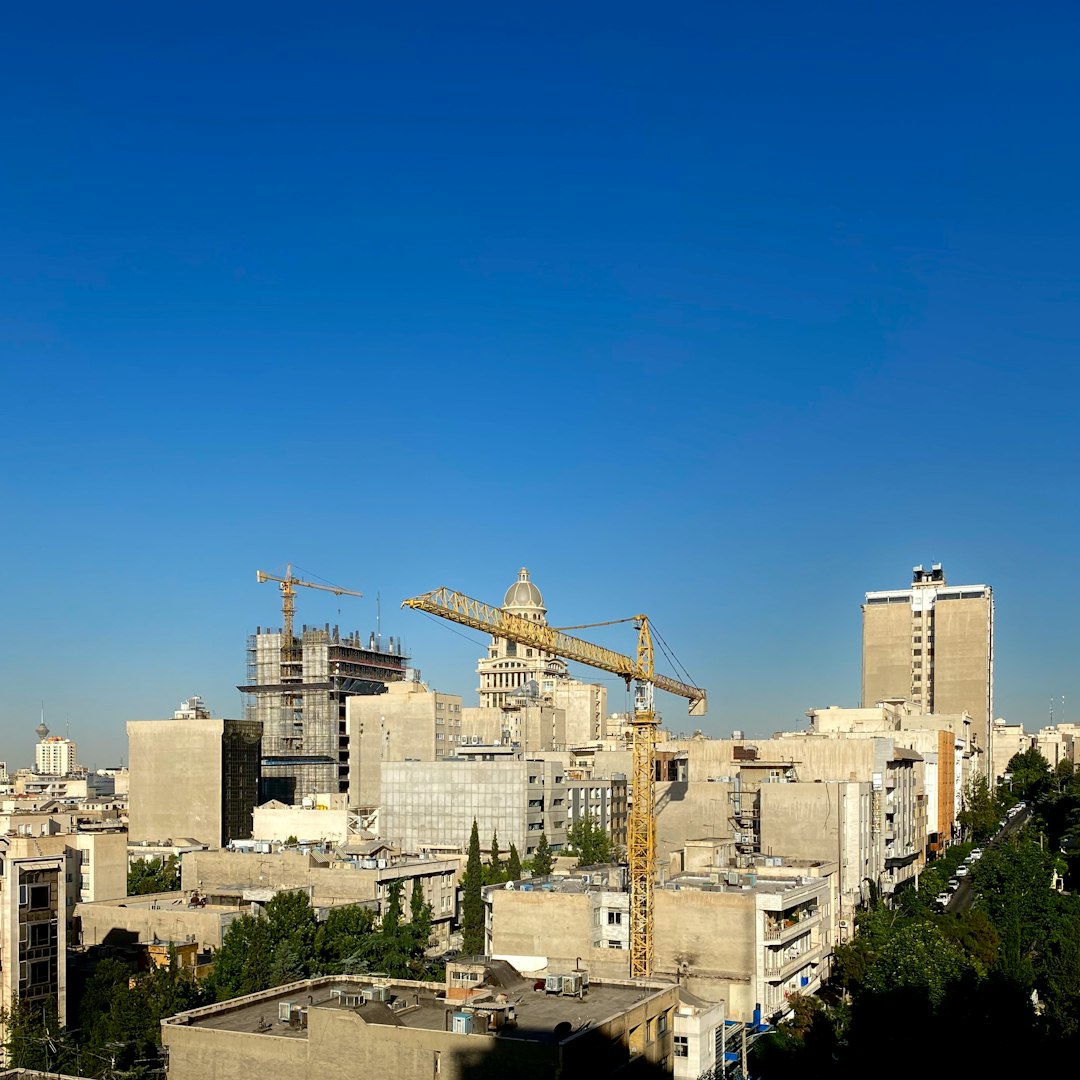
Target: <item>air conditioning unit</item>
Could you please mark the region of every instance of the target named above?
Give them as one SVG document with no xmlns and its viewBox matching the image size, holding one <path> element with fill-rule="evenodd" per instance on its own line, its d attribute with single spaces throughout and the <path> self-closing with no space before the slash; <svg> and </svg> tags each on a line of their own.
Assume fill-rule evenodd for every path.
<svg viewBox="0 0 1080 1080">
<path fill-rule="evenodd" d="M 278 1020 L 286 1022 L 290 1020 L 293 1004 L 291 1001 L 284 1001 L 279 1002 L 278 1011 Z"/>
<path fill-rule="evenodd" d="M 839 928 L 844 929 L 848 928 L 849 924 L 847 920 L 839 920 L 838 924 Z"/>
</svg>

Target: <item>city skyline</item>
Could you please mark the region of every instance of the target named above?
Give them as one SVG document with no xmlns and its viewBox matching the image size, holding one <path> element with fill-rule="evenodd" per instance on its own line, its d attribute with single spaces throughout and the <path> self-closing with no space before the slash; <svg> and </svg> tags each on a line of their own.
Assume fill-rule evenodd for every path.
<svg viewBox="0 0 1080 1080">
<path fill-rule="evenodd" d="M 647 613 L 709 698 L 709 717 L 691 722 L 678 701 L 659 702 L 672 730 L 762 734 L 803 722 L 806 708 L 859 703 L 860 608 L 865 590 L 904 588 L 914 564 L 944 563 L 951 579 L 992 585 L 995 598 L 995 713 L 1034 728 L 1047 721 L 1050 699 L 1076 701 L 1076 470 L 1078 153 L 1071 142 L 1073 8 L 1013 18 L 981 7 L 769 11 L 589 9 L 362 12 L 336 5 L 302 24 L 274 5 L 224 12 L 195 4 L 183 13 L 13 10 L 0 52 L 5 91 L 0 339 L 6 416 L 0 436 L 5 625 L 0 660 L 1 758 L 29 764 L 42 700 L 53 732 L 70 731 L 87 766 L 126 760 L 124 722 L 167 716 L 194 693 L 219 717 L 239 718 L 247 635 L 281 620 L 278 594 L 254 574 L 286 567 L 365 593 L 364 599 L 298 596 L 296 622 L 372 631 L 399 636 L 432 687 L 474 701 L 483 640 L 398 608 L 402 599 L 444 585 L 497 604 L 522 565 L 529 568 L 558 627 Z M 633 634 L 619 627 L 581 633 L 628 652 Z M 609 682 L 609 708 L 621 712 L 622 690 Z"/>
</svg>

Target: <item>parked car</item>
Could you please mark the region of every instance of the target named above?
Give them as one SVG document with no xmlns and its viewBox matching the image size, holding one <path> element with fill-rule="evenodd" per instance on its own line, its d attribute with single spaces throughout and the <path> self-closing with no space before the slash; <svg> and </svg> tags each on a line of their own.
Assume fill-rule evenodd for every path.
<svg viewBox="0 0 1080 1080">
<path fill-rule="evenodd" d="M 962 865 L 957 868 L 956 873 L 957 878 L 962 878 L 966 876 L 969 872 L 969 867 L 965 865 Z"/>
<path fill-rule="evenodd" d="M 973 861 L 977 861 L 982 858 L 983 853 L 982 849 L 976 848 L 972 850 L 968 858 Z"/>
<path fill-rule="evenodd" d="M 946 892 L 942 892 L 935 898 L 935 902 L 938 906 L 943 907 L 947 906 L 951 898 L 950 893 Z"/>
</svg>

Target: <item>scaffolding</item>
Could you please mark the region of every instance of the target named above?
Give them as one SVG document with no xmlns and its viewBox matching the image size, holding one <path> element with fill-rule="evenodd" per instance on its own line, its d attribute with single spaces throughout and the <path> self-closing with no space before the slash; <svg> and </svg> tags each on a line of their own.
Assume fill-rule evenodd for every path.
<svg viewBox="0 0 1080 1080">
<path fill-rule="evenodd" d="M 283 631 L 259 628 L 247 641 L 247 684 L 238 687 L 244 696 L 245 718 L 262 722 L 262 800 L 274 798 L 293 804 L 307 794 L 347 792 L 349 777 L 346 701 L 351 696 L 383 693 L 387 683 L 405 679 L 409 658 L 403 653 L 401 641 L 390 637 L 386 648 L 374 633 L 366 641 L 358 631 L 342 636 L 339 627 L 327 624 L 322 628 L 304 626 L 300 635 L 287 640 Z"/>
</svg>

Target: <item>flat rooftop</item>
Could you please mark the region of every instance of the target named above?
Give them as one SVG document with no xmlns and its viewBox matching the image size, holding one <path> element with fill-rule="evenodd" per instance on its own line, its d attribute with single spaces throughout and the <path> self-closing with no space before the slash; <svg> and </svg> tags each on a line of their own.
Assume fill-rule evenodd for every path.
<svg viewBox="0 0 1080 1080">
<path fill-rule="evenodd" d="M 583 1028 L 608 1020 L 660 991 L 662 987 L 593 982 L 583 998 L 563 996 L 534 989 L 534 980 L 517 978 L 516 986 L 485 986 L 485 994 L 467 1001 L 446 999 L 442 983 L 397 983 L 384 980 L 336 978 L 315 979 L 271 994 L 249 996 L 184 1014 L 188 1026 L 242 1033 L 252 1033 L 307 1039 L 307 1026 L 279 1019 L 279 1005 L 288 1002 L 307 1011 L 325 1009 L 350 1011 L 361 1017 L 366 1023 L 441 1031 L 451 1029 L 450 1014 L 467 1008 L 473 1012 L 505 1010 L 513 1005 L 517 1023 L 488 1029 L 488 1034 L 501 1038 L 534 1041 L 561 1041 Z M 386 987 L 387 1002 L 367 1001 L 360 1005 L 344 1004 L 341 995 L 357 995 L 374 985 Z M 556 1025 L 570 1024 L 556 1036 Z"/>
</svg>

